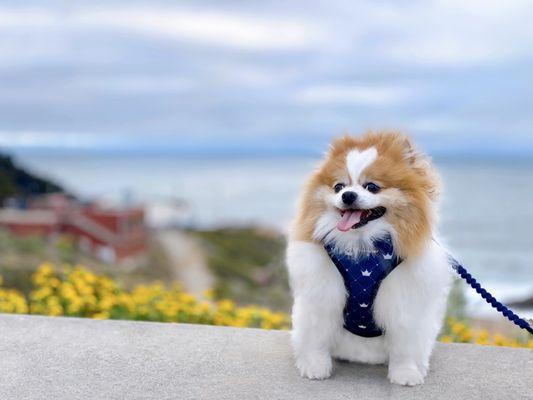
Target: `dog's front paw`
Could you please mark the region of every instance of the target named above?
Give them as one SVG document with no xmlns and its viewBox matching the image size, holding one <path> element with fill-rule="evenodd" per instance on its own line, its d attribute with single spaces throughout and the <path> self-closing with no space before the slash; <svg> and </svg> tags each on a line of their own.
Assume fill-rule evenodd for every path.
<svg viewBox="0 0 533 400">
<path fill-rule="evenodd" d="M 424 376 L 419 369 L 414 366 L 404 365 L 390 368 L 388 376 L 391 383 L 400 385 L 405 386 L 413 386 L 423 384 L 424 380 Z"/>
<path fill-rule="evenodd" d="M 296 365 L 302 377 L 315 380 L 327 379 L 331 376 L 332 368 L 332 360 L 330 354 L 318 353 L 313 353 L 298 357 L 297 356 Z"/>
<path fill-rule="evenodd" d="M 429 363 L 427 362 L 419 365 L 418 368 L 421 373 L 424 379 L 427 375 L 429 370 Z"/>
</svg>

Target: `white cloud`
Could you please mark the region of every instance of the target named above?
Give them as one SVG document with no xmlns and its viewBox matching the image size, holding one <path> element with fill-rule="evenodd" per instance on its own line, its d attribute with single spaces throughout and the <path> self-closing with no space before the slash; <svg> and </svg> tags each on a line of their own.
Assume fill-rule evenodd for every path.
<svg viewBox="0 0 533 400">
<path fill-rule="evenodd" d="M 55 25 L 60 22 L 60 14 L 56 12 L 51 12 L 48 10 L 38 7 L 14 8 L 0 7 L 0 28 L 35 27 L 50 27 Z"/>
<path fill-rule="evenodd" d="M 297 102 L 312 104 L 331 104 L 335 105 L 342 104 L 364 105 L 377 106 L 384 106 L 394 104 L 406 99 L 411 96 L 410 91 L 403 87 L 395 86 L 369 85 L 362 84 L 360 85 L 322 85 L 309 87 L 300 91 L 296 95 Z"/>
<path fill-rule="evenodd" d="M 268 17 L 241 13 L 219 12 L 197 9 L 191 9 L 139 6 L 70 7 L 65 9 L 34 7 L 9 8 L 0 7 L 0 30 L 23 28 L 27 31 L 38 29 L 56 29 L 66 31 L 70 29 L 109 29 L 126 31 L 172 39 L 187 40 L 195 43 L 241 49 L 268 50 L 272 49 L 291 50 L 311 47 L 324 40 L 321 28 L 303 20 L 276 15 Z"/>
<path fill-rule="evenodd" d="M 195 80 L 172 76 L 125 75 L 121 76 L 113 76 L 103 77 L 99 76 L 79 77 L 74 80 L 68 81 L 67 88 L 79 90 L 86 92 L 125 93 L 153 93 L 164 92 L 185 93 L 191 90 L 195 85 Z"/>
<path fill-rule="evenodd" d="M 247 49 L 295 49 L 308 47 L 321 38 L 320 30 L 316 27 L 302 21 L 297 21 L 279 17 L 267 18 L 234 13 L 218 12 L 213 12 L 202 10 L 186 10 L 155 8 L 135 8 L 131 7 L 113 8 L 109 7 L 104 9 L 86 9 L 72 18 L 73 23 L 99 26 L 167 37 L 171 39 L 182 39 L 205 44 Z"/>
<path fill-rule="evenodd" d="M 0 131 L 0 147 L 7 148 L 62 148 L 67 149 L 71 148 L 76 149 L 88 149 L 100 147 L 105 147 L 105 145 L 119 145 L 128 140 L 127 135 L 102 135 L 73 132 L 58 132 L 36 131 Z"/>
<path fill-rule="evenodd" d="M 432 65 L 465 65 L 490 61 L 508 56 L 511 49 L 497 49 L 492 46 L 482 43 L 464 42 L 461 38 L 454 34 L 450 35 L 446 34 L 435 34 L 428 38 L 423 35 L 418 37 L 392 44 L 385 52 L 394 60 L 406 63 L 410 63 Z"/>
<path fill-rule="evenodd" d="M 475 64 L 499 61 L 529 53 L 529 44 L 533 38 L 533 30 L 530 25 L 531 15 L 531 3 L 523 0 L 512 0 L 504 2 L 495 0 L 451 1 L 437 1 L 387 5 L 387 12 L 376 12 L 375 22 L 386 35 L 387 40 L 378 44 L 379 50 L 394 61 L 411 64 L 440 65 L 446 66 Z"/>
</svg>

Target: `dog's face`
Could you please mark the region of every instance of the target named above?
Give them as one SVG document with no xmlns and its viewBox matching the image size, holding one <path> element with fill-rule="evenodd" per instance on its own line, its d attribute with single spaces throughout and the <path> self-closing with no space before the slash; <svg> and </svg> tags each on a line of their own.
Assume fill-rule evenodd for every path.
<svg viewBox="0 0 533 400">
<path fill-rule="evenodd" d="M 377 150 L 373 147 L 365 149 L 353 148 L 346 153 L 344 165 L 334 172 L 332 177 L 334 181 L 330 191 L 322 190 L 324 203 L 331 213 L 341 215 L 335 227 L 342 232 L 347 232 L 351 229 L 361 229 L 369 223 L 382 217 L 386 212 L 387 192 L 390 188 L 384 186 L 382 182 L 370 170 L 370 166 L 377 160 Z"/>
<path fill-rule="evenodd" d="M 373 238 L 385 232 L 390 232 L 403 253 L 415 252 L 425 239 L 430 238 L 433 211 L 432 202 L 436 200 L 438 181 L 427 158 L 416 152 L 408 139 L 402 135 L 390 133 L 368 134 L 359 138 L 345 136 L 333 142 L 330 150 L 322 164 L 312 177 L 305 191 L 296 228 L 303 234 L 307 233 L 315 240 L 327 243 L 332 242 L 347 249 L 355 250 L 371 243 Z"/>
</svg>

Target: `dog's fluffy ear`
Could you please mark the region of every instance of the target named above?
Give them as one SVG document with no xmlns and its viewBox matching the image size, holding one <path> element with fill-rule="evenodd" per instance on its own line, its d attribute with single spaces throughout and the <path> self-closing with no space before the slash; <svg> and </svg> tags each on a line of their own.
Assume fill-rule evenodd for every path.
<svg viewBox="0 0 533 400">
<path fill-rule="evenodd" d="M 431 161 L 428 155 L 418 150 L 411 140 L 408 136 L 402 134 L 398 136 L 402 150 L 402 154 L 405 160 L 414 168 L 420 168 L 424 169 L 431 166 Z"/>
<path fill-rule="evenodd" d="M 402 148 L 402 153 L 404 158 L 412 168 L 416 170 L 418 173 L 427 177 L 425 188 L 424 188 L 430 199 L 437 200 L 440 194 L 440 190 L 441 184 L 440 179 L 433 166 L 430 157 L 424 153 L 418 150 L 409 137 L 404 134 L 399 137 Z"/>
<path fill-rule="evenodd" d="M 398 136 L 399 141 L 402 148 L 402 152 L 404 159 L 414 166 L 421 162 L 427 162 L 427 156 L 421 152 L 417 150 L 412 141 L 408 136 L 402 134 Z"/>
</svg>

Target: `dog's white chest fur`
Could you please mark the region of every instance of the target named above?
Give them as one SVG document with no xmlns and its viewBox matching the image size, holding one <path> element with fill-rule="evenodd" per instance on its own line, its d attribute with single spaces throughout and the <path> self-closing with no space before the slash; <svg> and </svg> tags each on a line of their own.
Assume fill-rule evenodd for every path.
<svg viewBox="0 0 533 400">
<path fill-rule="evenodd" d="M 364 338 L 354 335 L 343 328 L 343 309 L 347 298 L 343 279 L 321 245 L 309 242 L 291 241 L 288 246 L 287 261 L 294 299 L 292 340 L 297 366 L 302 376 L 313 379 L 323 379 L 329 377 L 332 371 L 332 357 L 345 360 L 376 364 L 389 363 L 389 381 L 403 385 L 414 385 L 422 383 L 429 367 L 429 358 L 442 322 L 451 278 L 451 271 L 444 250 L 431 241 L 419 257 L 406 260 L 393 271 L 381 285 L 376 297 L 373 311 L 375 320 L 384 331 L 385 335 L 374 338 Z"/>
</svg>

